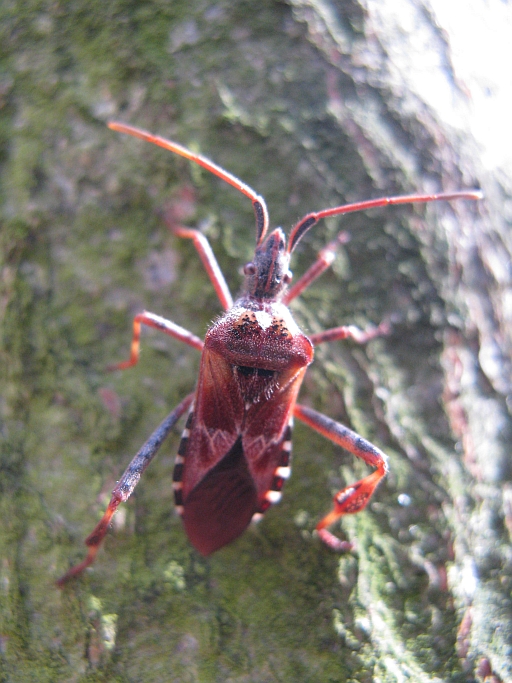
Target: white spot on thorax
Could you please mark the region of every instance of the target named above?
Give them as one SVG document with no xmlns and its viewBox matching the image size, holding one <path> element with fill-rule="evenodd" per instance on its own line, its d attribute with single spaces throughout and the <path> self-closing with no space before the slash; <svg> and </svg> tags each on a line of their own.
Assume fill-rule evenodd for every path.
<svg viewBox="0 0 512 683">
<path fill-rule="evenodd" d="M 273 318 L 270 314 L 264 311 L 254 311 L 254 316 L 262 329 L 265 330 L 272 324 Z"/>
</svg>

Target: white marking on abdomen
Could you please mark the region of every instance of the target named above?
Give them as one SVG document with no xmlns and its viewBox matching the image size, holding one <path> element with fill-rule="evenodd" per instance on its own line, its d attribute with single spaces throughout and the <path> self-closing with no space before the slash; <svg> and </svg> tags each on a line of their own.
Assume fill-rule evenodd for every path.
<svg viewBox="0 0 512 683">
<path fill-rule="evenodd" d="M 278 503 L 281 500 L 282 496 L 281 492 L 272 490 L 269 490 L 265 495 L 265 499 L 272 504 Z"/>
</svg>

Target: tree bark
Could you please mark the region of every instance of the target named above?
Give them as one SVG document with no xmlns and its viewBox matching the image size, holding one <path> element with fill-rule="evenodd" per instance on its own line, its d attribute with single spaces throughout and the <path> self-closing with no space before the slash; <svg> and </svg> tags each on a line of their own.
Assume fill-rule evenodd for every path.
<svg viewBox="0 0 512 683">
<path fill-rule="evenodd" d="M 1 232 L 2 386 L 0 680 L 17 681 L 512 681 L 510 394 L 511 387 L 510 236 L 505 209 L 512 185 L 506 169 L 488 165 L 471 126 L 473 85 L 461 77 L 453 46 L 457 40 L 440 8 L 407 0 L 393 10 L 387 3 L 308 1 L 99 3 L 92 0 L 75 3 L 5 3 L 0 10 L 1 49 L 0 104 L 2 223 Z M 310 211 L 383 195 L 483 187 L 485 201 L 384 209 L 319 223 L 303 241 L 292 265 L 296 278 L 310 265 L 317 251 L 343 229 L 351 235 L 333 267 L 291 307 L 307 334 L 344 323 L 367 327 L 389 319 L 391 333 L 362 347 L 340 342 L 318 349 L 300 400 L 351 426 L 390 455 L 391 472 L 366 512 L 345 519 L 336 533 L 356 541 L 356 552 L 336 557 L 312 533 L 334 492 L 366 471 L 350 457 L 298 424 L 294 431 L 294 471 L 281 504 L 233 544 L 204 560 L 192 549 L 172 508 L 171 475 L 179 428 L 148 469 L 130 501 L 122 507 L 93 568 L 61 592 L 53 581 L 86 553 L 83 541 L 100 517 L 121 471 L 162 418 L 195 386 L 199 353 L 155 333 L 144 333 L 140 364 L 126 372 L 106 373 L 105 366 L 128 357 L 133 315 L 147 308 L 201 335 L 221 309 L 191 244 L 170 235 L 161 213 L 206 233 L 234 294 L 240 285 L 239 267 L 250 260 L 256 237 L 251 202 L 230 187 L 180 158 L 106 129 L 111 118 L 134 124 L 196 149 L 236 175 L 267 199 L 272 225 L 290 226 Z"/>
</svg>

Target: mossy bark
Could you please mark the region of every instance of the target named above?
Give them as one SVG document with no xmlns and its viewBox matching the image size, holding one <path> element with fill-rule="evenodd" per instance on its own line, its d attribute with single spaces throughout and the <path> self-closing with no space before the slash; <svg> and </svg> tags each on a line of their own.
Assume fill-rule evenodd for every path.
<svg viewBox="0 0 512 683">
<path fill-rule="evenodd" d="M 482 171 L 470 140 L 452 132 L 430 106 L 405 87 L 389 49 L 392 30 L 372 3 L 304 1 L 220 2 L 18 2 L 0 6 L 0 93 L 2 374 L 0 681 L 24 681 L 467 681 L 487 673 L 512 682 L 510 419 L 506 399 L 510 392 L 510 329 L 506 266 L 511 249 L 500 210 L 507 188 Z M 207 560 L 194 553 L 172 511 L 171 471 L 179 429 L 149 468 L 131 500 L 122 509 L 92 571 L 60 592 L 53 581 L 84 554 L 83 540 L 102 513 L 114 483 L 148 434 L 194 385 L 199 354 L 157 334 L 145 333 L 141 363 L 125 373 L 106 374 L 104 366 L 127 357 L 133 315 L 146 307 L 202 335 L 220 306 L 191 246 L 172 237 L 160 217 L 164 207 L 208 236 L 233 291 L 240 286 L 239 266 L 249 260 L 254 242 L 254 221 L 249 200 L 184 160 L 107 130 L 109 118 L 133 123 L 201 151 L 266 196 L 273 224 L 288 227 L 308 211 L 380 195 L 483 185 L 488 198 L 482 207 L 461 202 L 424 209 L 391 209 L 324 222 L 309 235 L 292 265 L 297 276 L 342 226 L 352 237 L 331 269 L 292 308 L 307 332 L 349 322 L 364 327 L 389 318 L 393 331 L 363 348 L 340 342 L 319 350 L 300 399 L 355 428 L 390 454 L 392 472 L 367 511 L 343 522 L 341 531 L 357 541 L 357 553 L 337 558 L 312 533 L 334 490 L 364 472 L 356 462 L 298 424 L 294 433 L 295 469 L 281 505 L 270 511 L 261 525 Z M 417 40 L 439 57 L 438 78 L 463 102 L 449 66 L 449 43 L 429 12 L 410 4 Z M 398 31 L 393 43 L 398 51 L 406 37 Z"/>
</svg>

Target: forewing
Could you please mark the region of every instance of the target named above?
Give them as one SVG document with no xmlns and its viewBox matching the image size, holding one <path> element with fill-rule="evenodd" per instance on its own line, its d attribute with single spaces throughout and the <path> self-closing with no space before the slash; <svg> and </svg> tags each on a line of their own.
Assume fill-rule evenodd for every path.
<svg viewBox="0 0 512 683">
<path fill-rule="evenodd" d="M 248 466 L 256 486 L 259 499 L 270 489 L 276 469 L 280 463 L 283 437 L 292 416 L 293 410 L 306 368 L 302 367 L 295 367 L 278 374 L 276 389 L 267 400 L 255 404 L 247 408 L 246 417 L 242 439 L 243 449 Z"/>
<path fill-rule="evenodd" d="M 194 456 L 187 458 L 183 479 L 183 495 L 185 501 L 188 494 L 212 468 L 230 452 L 241 430 L 243 420 L 244 406 L 243 400 L 233 377 L 232 367 L 218 354 L 205 348 L 202 357 L 193 418 L 186 451 Z"/>
</svg>

